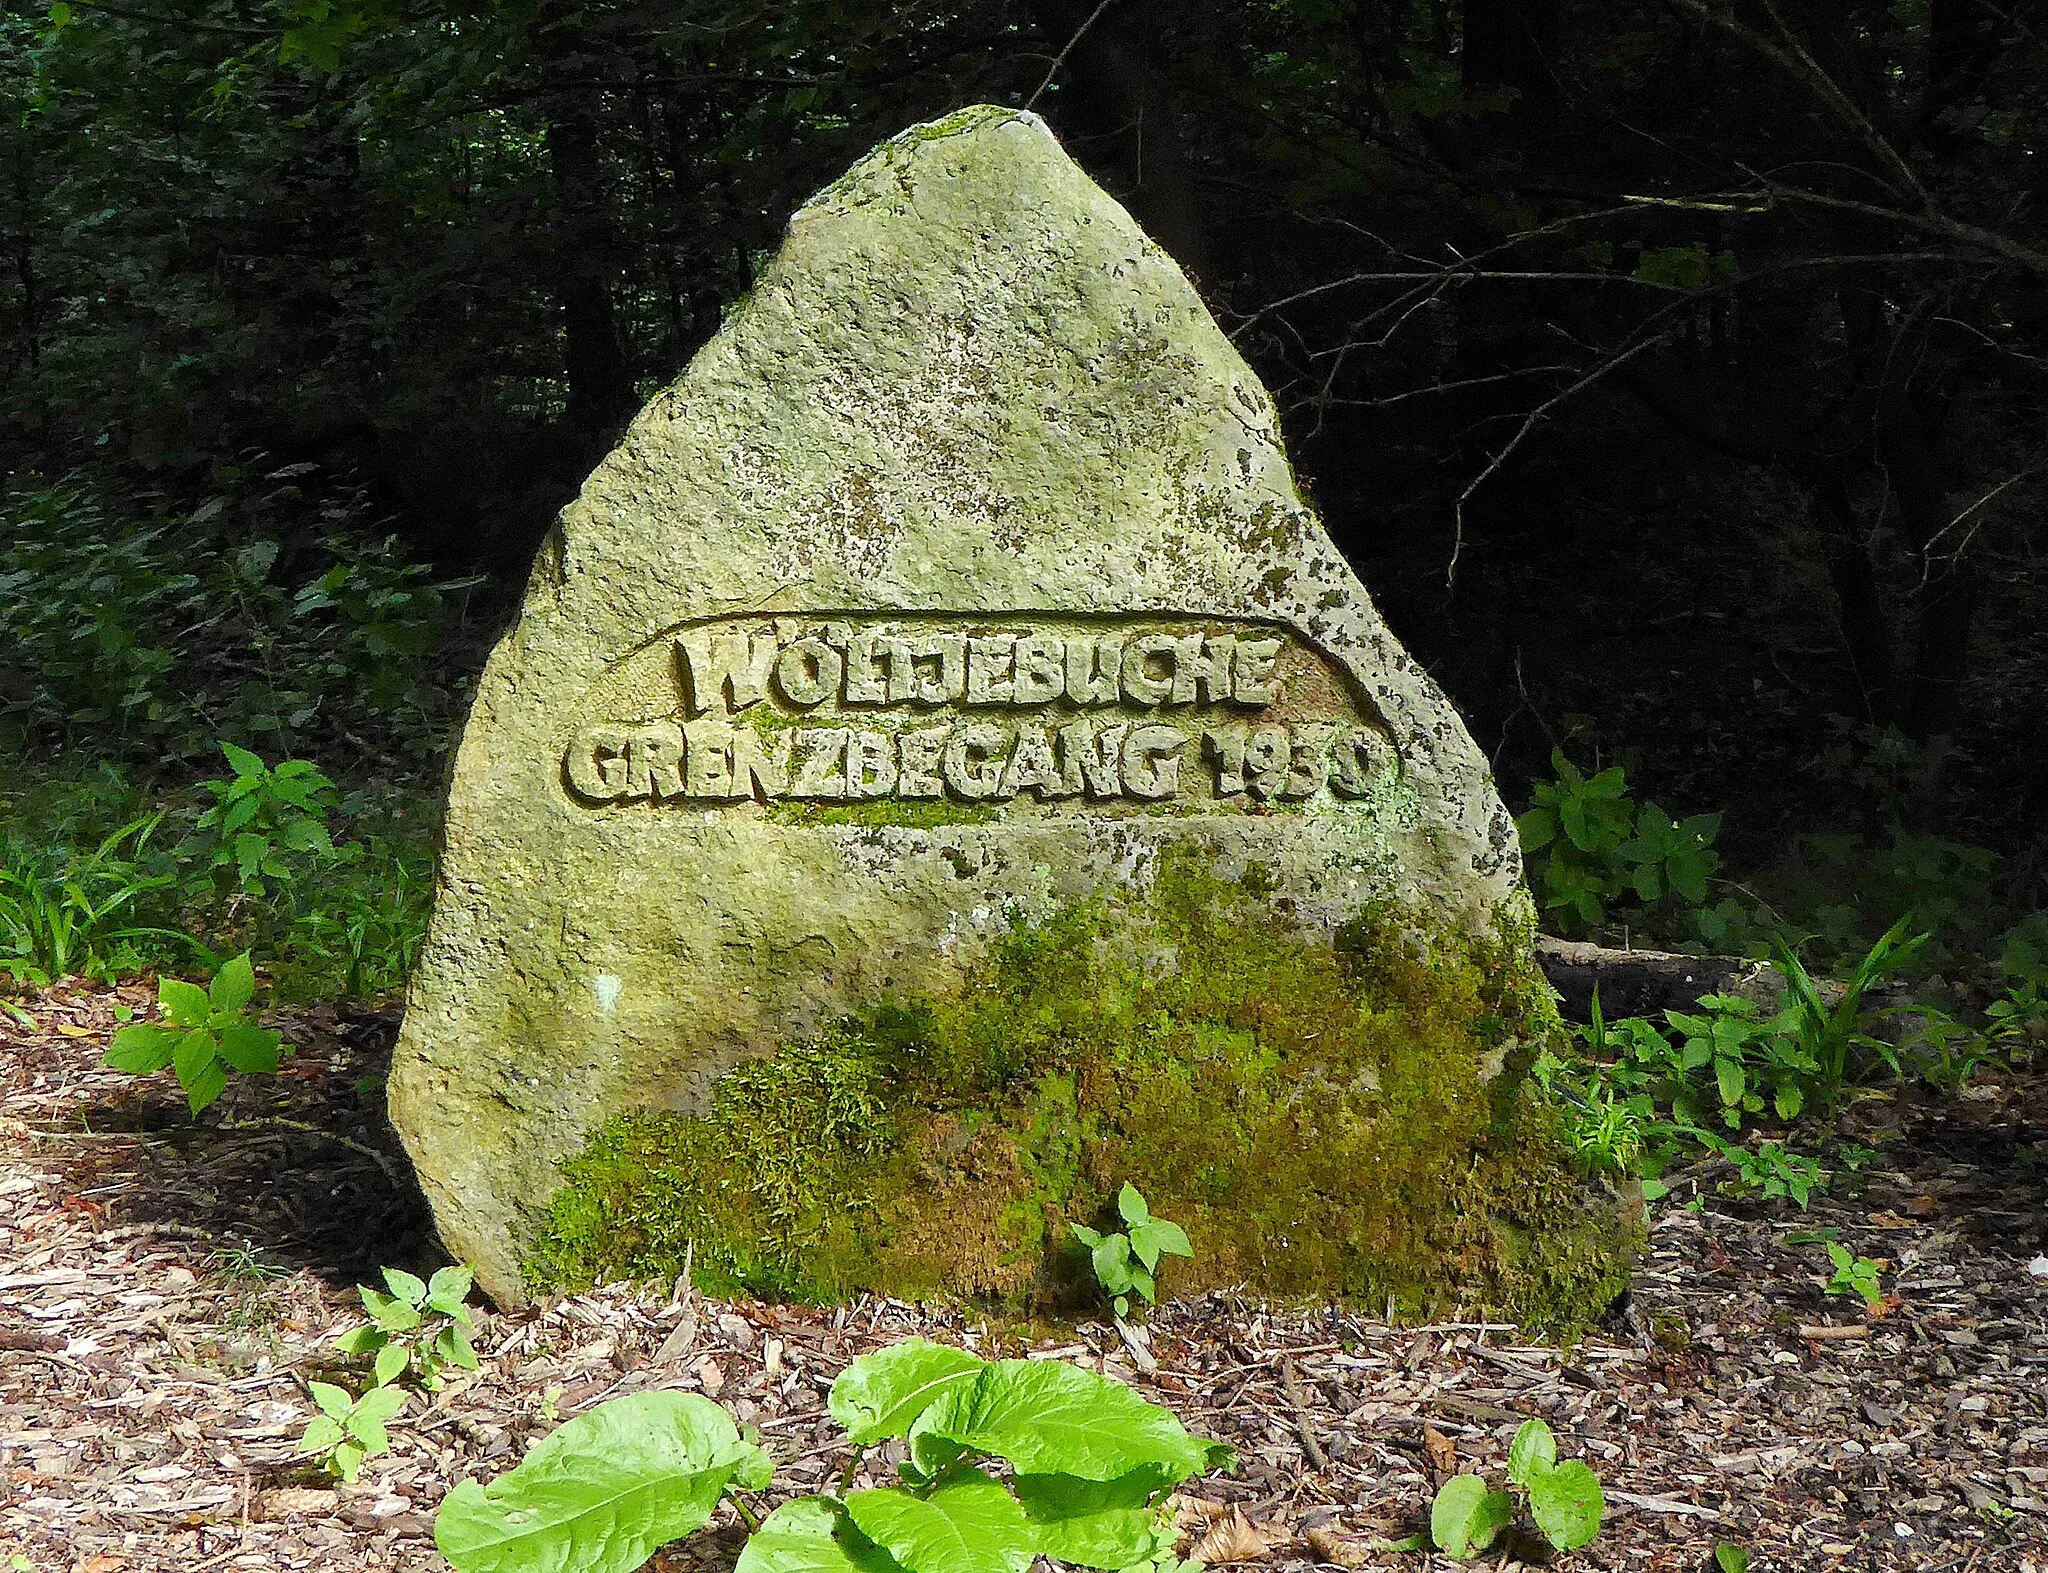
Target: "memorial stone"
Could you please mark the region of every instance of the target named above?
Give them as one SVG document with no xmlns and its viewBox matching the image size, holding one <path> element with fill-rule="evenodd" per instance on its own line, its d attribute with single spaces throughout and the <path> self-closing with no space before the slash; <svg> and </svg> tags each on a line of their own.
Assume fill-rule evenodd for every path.
<svg viewBox="0 0 2048 1573">
<path fill-rule="evenodd" d="M 454 767 L 436 907 L 390 1078 L 390 1104 L 448 1247 L 506 1304 L 593 1247 L 686 1232 L 690 1259 L 753 1289 L 1024 1294 L 1053 1280 L 1064 1229 L 1113 1190 L 1092 1148 L 1085 1071 L 1021 1063 L 1006 1086 L 1066 1087 L 1077 1137 L 1061 1175 L 996 1113 L 898 1106 L 921 1061 L 846 1060 L 884 1018 L 942 1032 L 948 999 L 986 999 L 1007 938 L 1086 933 L 1104 978 L 1136 954 L 1133 988 L 1194 958 L 1303 955 L 1309 972 L 1266 980 L 1291 996 L 1314 991 L 1340 927 L 1375 912 L 1381 944 L 1427 952 L 1469 1009 L 1454 1076 L 1486 1096 L 1443 1105 L 1502 1129 L 1547 1007 L 1528 977 L 1515 834 L 1481 756 L 1445 698 L 1395 641 L 1296 489 L 1273 404 L 1174 264 L 1027 113 L 978 107 L 888 141 L 794 216 L 785 246 L 725 328 L 641 414 L 545 543 L 520 619 L 490 659 Z M 1552 1296 L 1611 1279 L 1616 1231 L 1594 1202 L 1566 1201 L 1554 1227 L 1576 1242 L 1543 1269 Z M 1213 1221 L 1213 1266 L 1280 1289 L 1318 1285 L 1227 1251 L 1231 1195 L 1173 1182 L 1162 1159 L 1155 1205 Z M 887 1135 L 868 1143 L 838 1114 L 770 1153 L 774 1108 L 804 1109 L 854 1078 Z M 1243 934 L 1208 948 L 1146 907 L 1171 868 Z M 960 1270 L 892 1268 L 903 1242 L 949 1232 Z M 1538 1135 L 1512 1185 L 1571 1192 Z M 973 1170 L 981 1199 L 944 1219 L 918 1213 L 917 1196 L 952 1196 Z M 1366 1120 L 1382 1068 L 1351 1066 L 1346 1118 Z M 838 1276 L 806 1277 L 806 1241 L 838 1240 Z M 1446 1129 L 1440 1135 L 1466 1170 L 1493 1135 Z M 1345 1259 L 1331 1291 L 1381 1286 L 1371 1263 Z M 733 1075 L 782 1055 L 797 1069 L 782 1081 Z M 753 1097 L 746 1131 L 713 1126 Z M 1231 1010 L 1258 1016 L 1258 980 Z M 837 1178 L 806 1190 L 805 1164 Z M 858 1170 L 896 1164 L 890 1186 Z"/>
</svg>

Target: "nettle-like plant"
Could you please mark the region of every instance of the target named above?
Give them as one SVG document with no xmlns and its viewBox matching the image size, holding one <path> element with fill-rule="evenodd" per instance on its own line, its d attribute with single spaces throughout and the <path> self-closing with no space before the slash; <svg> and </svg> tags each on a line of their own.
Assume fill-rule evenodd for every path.
<svg viewBox="0 0 2048 1573">
<path fill-rule="evenodd" d="M 313 1381 L 307 1388 L 319 1410 L 297 1443 L 297 1452 L 315 1457 L 324 1469 L 351 1484 L 357 1479 L 364 1460 L 388 1453 L 390 1446 L 386 1425 L 404 1408 L 408 1396 L 403 1390 L 379 1383 L 357 1397 L 337 1385 Z"/>
<path fill-rule="evenodd" d="M 1583 1461 L 1557 1461 L 1555 1435 L 1542 1419 L 1524 1421 L 1510 1444 L 1508 1479 L 1525 1494 L 1527 1509 L 1538 1530 L 1560 1553 L 1587 1545 L 1597 1536 L 1604 1514 L 1604 1499 L 1597 1477 Z M 1436 1546 L 1454 1559 L 1464 1560 L 1482 1553 L 1514 1522 L 1517 1504 L 1509 1492 L 1492 1489 L 1481 1475 L 1463 1472 L 1441 1485 L 1432 1504 L 1429 1535 Z"/>
<path fill-rule="evenodd" d="M 1127 1229 L 1106 1234 L 1079 1224 L 1070 1226 L 1075 1239 L 1090 1250 L 1092 1268 L 1103 1291 L 1112 1297 L 1113 1312 L 1120 1321 L 1129 1314 L 1129 1295 L 1134 1291 L 1149 1305 L 1156 1302 L 1156 1271 L 1163 1254 L 1191 1258 L 1193 1253 L 1188 1237 L 1179 1225 L 1152 1215 L 1141 1193 L 1127 1181 L 1118 1195 L 1118 1212 Z"/>
<path fill-rule="evenodd" d="M 380 1386 L 397 1381 L 409 1372 L 429 1391 L 442 1387 L 444 1369 L 451 1365 L 471 1370 L 478 1368 L 478 1359 L 467 1332 L 474 1325 L 465 1302 L 473 1282 L 473 1269 L 461 1264 L 440 1268 L 428 1282 L 400 1269 L 386 1267 L 381 1271 L 389 1294 L 360 1284 L 357 1291 L 371 1322 L 341 1335 L 333 1346 L 347 1354 L 373 1356 L 374 1381 Z"/>
<path fill-rule="evenodd" d="M 987 1361 L 948 1346 L 914 1339 L 852 1362 L 833 1384 L 828 1405 L 855 1450 L 844 1479 L 851 1482 L 865 1449 L 899 1439 L 906 1447 L 897 1485 L 811 1497 L 784 1505 L 759 1524 L 736 1496 L 735 1507 L 754 1530 L 734 1573 L 1022 1573 L 1037 1556 L 1104 1571 L 1173 1566 L 1176 1535 L 1166 1503 L 1175 1484 L 1227 1461 L 1229 1449 L 1188 1435 L 1175 1417 L 1111 1379 L 1054 1361 Z M 706 1524 L 722 1498 L 767 1487 L 771 1465 L 751 1434 L 744 1436 L 722 1409 L 699 1396 L 661 1392 L 615 1399 L 567 1422 L 489 1487 L 466 1482 L 449 1495 L 435 1523 L 436 1544 L 459 1573 L 629 1573 L 661 1546 Z M 1009 1466 L 1006 1480 L 982 1467 L 993 1460 Z"/>
<path fill-rule="evenodd" d="M 159 998 L 164 1020 L 163 1024 L 131 1024 L 116 1031 L 103 1062 L 115 1070 L 147 1075 L 172 1066 L 195 1115 L 215 1101 L 225 1089 L 228 1068 L 245 1073 L 275 1073 L 279 1062 L 281 1033 L 260 1027 L 250 1009 L 255 983 L 250 956 L 246 952 L 222 965 L 208 988 L 172 978 L 159 980 Z"/>
</svg>

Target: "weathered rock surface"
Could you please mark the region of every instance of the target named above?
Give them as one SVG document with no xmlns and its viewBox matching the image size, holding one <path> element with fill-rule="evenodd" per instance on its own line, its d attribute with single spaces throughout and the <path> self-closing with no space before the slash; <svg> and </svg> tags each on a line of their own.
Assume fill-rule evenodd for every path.
<svg viewBox="0 0 2048 1573">
<path fill-rule="evenodd" d="M 1327 928 L 1384 894 L 1466 929 L 1485 927 L 1519 882 L 1515 834 L 1474 745 L 1444 697 L 1398 646 L 1296 490 L 1272 402 L 1174 265 L 1028 114 L 981 107 L 892 139 L 795 216 L 784 249 L 727 327 L 645 411 L 564 514 L 535 571 L 521 618 L 490 659 L 455 765 L 437 904 L 390 1079 L 390 1105 L 449 1246 L 501 1303 L 521 1297 L 520 1263 L 568 1154 L 621 1109 L 699 1110 L 720 1072 L 887 994 L 937 990 L 987 936 L 1105 885 L 1145 881 L 1166 843 L 1194 841 L 1225 871 L 1263 864 L 1286 911 Z"/>
</svg>

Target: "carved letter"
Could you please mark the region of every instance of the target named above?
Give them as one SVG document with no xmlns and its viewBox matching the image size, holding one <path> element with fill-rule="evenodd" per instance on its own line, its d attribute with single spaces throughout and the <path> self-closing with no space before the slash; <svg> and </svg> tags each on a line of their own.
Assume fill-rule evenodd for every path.
<svg viewBox="0 0 2048 1573">
<path fill-rule="evenodd" d="M 846 659 L 844 701 L 848 705 L 880 705 L 889 697 L 886 677 L 882 667 L 878 645 L 882 643 L 873 633 L 864 631 L 853 634 Z"/>
<path fill-rule="evenodd" d="M 1232 636 L 1210 637 L 1195 633 L 1182 637 L 1176 644 L 1171 695 L 1171 702 L 1175 704 L 1201 703 L 1210 704 L 1223 702 L 1231 697 L 1235 640 Z"/>
<path fill-rule="evenodd" d="M 886 669 L 886 697 L 888 703 L 899 704 L 908 701 L 912 696 L 915 683 L 915 669 L 910 642 L 898 637 L 884 636 L 876 640 Z"/>
<path fill-rule="evenodd" d="M 960 727 L 954 731 L 945 748 L 944 772 L 947 785 L 957 796 L 970 801 L 1001 796 L 1003 760 L 1002 751 L 1009 738 L 1000 727 L 981 724 Z"/>
<path fill-rule="evenodd" d="M 1352 798 L 1362 797 L 1370 792 L 1377 777 L 1392 766 L 1391 750 L 1384 737 L 1370 728 L 1358 727 L 1340 735 L 1336 742 L 1329 785 L 1336 795 Z"/>
<path fill-rule="evenodd" d="M 943 783 L 940 777 L 940 761 L 952 728 L 942 726 L 898 733 L 900 765 L 897 787 L 898 794 L 905 798 L 940 798 L 943 794 Z"/>
<path fill-rule="evenodd" d="M 1122 796 L 1121 753 L 1128 727 L 1115 725 L 1096 730 L 1088 722 L 1078 721 L 1062 727 L 1059 734 L 1065 784 L 1084 788 L 1091 798 L 1106 799 Z"/>
<path fill-rule="evenodd" d="M 1149 669 L 1151 658 L 1164 658 L 1170 669 L 1174 660 L 1177 642 L 1173 635 L 1149 634 L 1138 637 L 1126 647 L 1121 666 L 1122 686 L 1125 698 L 1140 704 L 1155 705 L 1166 700 L 1172 692 L 1173 680 L 1171 670 L 1164 676 L 1154 676 Z"/>
<path fill-rule="evenodd" d="M 1066 641 L 1066 690 L 1068 698 L 1078 705 L 1115 704 L 1121 696 L 1121 666 L 1123 658 L 1123 644 L 1120 638 L 1095 638 L 1080 636 Z"/>
<path fill-rule="evenodd" d="M 965 694 L 966 636 L 958 634 L 939 634 L 913 641 L 910 645 L 910 654 L 914 662 L 936 661 L 936 674 L 914 670 L 911 690 L 907 697 L 918 703 L 932 706 L 960 702 Z"/>
<path fill-rule="evenodd" d="M 1245 745 L 1243 759 L 1247 785 L 1252 795 L 1263 802 L 1278 794 L 1286 779 L 1292 756 L 1292 741 L 1285 727 L 1265 726 L 1254 731 Z"/>
<path fill-rule="evenodd" d="M 755 796 L 764 801 L 784 797 L 788 792 L 790 764 L 794 733 L 784 728 L 767 734 L 744 725 L 734 728 L 731 795 L 735 797 Z"/>
<path fill-rule="evenodd" d="M 661 798 L 680 796 L 684 787 L 683 772 L 684 736 L 674 722 L 658 721 L 639 727 L 627 740 L 627 796 Z"/>
<path fill-rule="evenodd" d="M 790 703 L 801 708 L 812 708 L 838 692 L 843 672 L 843 661 L 839 652 L 819 638 L 804 638 L 793 643 L 781 652 L 774 669 L 777 685 Z"/>
<path fill-rule="evenodd" d="M 1156 799 L 1172 797 L 1177 791 L 1180 755 L 1188 740 L 1186 735 L 1171 727 L 1148 725 L 1133 729 L 1123 748 L 1122 759 L 1125 792 L 1134 797 Z"/>
<path fill-rule="evenodd" d="M 609 802 L 617 800 L 627 792 L 628 767 L 625 757 L 627 744 L 624 732 L 616 727 L 589 727 L 580 732 L 570 746 L 565 757 L 565 770 L 570 787 L 580 797 L 592 802 Z"/>
<path fill-rule="evenodd" d="M 778 640 L 771 628 L 753 630 L 695 631 L 681 636 L 676 644 L 687 704 L 692 715 L 700 715 L 724 702 L 735 713 L 763 699 L 771 667 L 776 659 Z"/>
<path fill-rule="evenodd" d="M 1011 676 L 1016 642 L 1015 635 L 975 636 L 969 642 L 965 698 L 969 705 L 1007 704 L 1012 699 Z"/>
<path fill-rule="evenodd" d="M 1250 707 L 1265 706 L 1279 697 L 1279 683 L 1273 666 L 1283 643 L 1279 639 L 1238 640 L 1235 651 L 1234 699 L 1237 704 Z"/>
<path fill-rule="evenodd" d="M 1057 767 L 1051 741 L 1044 727 L 1025 725 L 1019 727 L 1016 740 L 1002 782 L 1003 796 L 1014 796 L 1025 787 L 1031 788 L 1041 800 L 1072 796 L 1079 792 L 1079 782 L 1069 787 Z"/>
<path fill-rule="evenodd" d="M 732 726 L 720 721 L 693 721 L 685 725 L 685 793 L 689 798 L 728 799 L 735 796 L 731 758 L 734 735 Z"/>
<path fill-rule="evenodd" d="M 1205 730 L 1203 737 L 1205 748 L 1216 769 L 1215 793 L 1219 797 L 1235 795 L 1244 792 L 1244 734 L 1237 728 Z"/>
<path fill-rule="evenodd" d="M 1299 800 L 1313 796 L 1325 783 L 1330 772 L 1329 743 L 1333 728 L 1326 725 L 1313 724 L 1296 727 L 1288 772 L 1278 796 L 1286 800 Z"/>
<path fill-rule="evenodd" d="M 876 799 L 889 796 L 896 789 L 897 771 L 895 742 L 888 734 L 857 730 L 852 735 L 847 749 L 846 796 L 850 799 Z"/>
<path fill-rule="evenodd" d="M 1017 641 L 1015 658 L 1014 703 L 1024 707 L 1047 704 L 1061 697 L 1065 687 L 1064 655 L 1066 642 L 1061 636 L 1041 633 L 1024 636 Z"/>
<path fill-rule="evenodd" d="M 843 767 L 850 733 L 845 728 L 818 728 L 797 732 L 799 773 L 791 789 L 791 795 L 798 798 L 839 799 L 846 795 L 847 777 Z"/>
</svg>

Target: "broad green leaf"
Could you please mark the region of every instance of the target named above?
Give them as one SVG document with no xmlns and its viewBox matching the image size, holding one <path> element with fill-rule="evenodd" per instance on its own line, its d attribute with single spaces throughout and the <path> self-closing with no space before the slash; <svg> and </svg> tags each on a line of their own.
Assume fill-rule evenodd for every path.
<svg viewBox="0 0 2048 1573">
<path fill-rule="evenodd" d="M 298 1452 L 305 1453 L 324 1452 L 343 1439 L 345 1435 L 341 1422 L 331 1416 L 323 1414 L 312 1418 L 296 1446 Z"/>
<path fill-rule="evenodd" d="M 1180 1226 L 1166 1220 L 1154 1218 L 1131 1229 L 1130 1236 L 1133 1250 L 1148 1270 L 1155 1270 L 1161 1255 L 1192 1257 L 1193 1251 L 1187 1236 Z"/>
<path fill-rule="evenodd" d="M 239 1015 L 253 999 L 255 981 L 249 952 L 245 952 L 222 965 L 211 984 L 208 993 L 212 1010 L 218 1014 Z"/>
<path fill-rule="evenodd" d="M 386 1295 L 368 1286 L 358 1285 L 358 1293 L 366 1309 L 381 1330 L 387 1333 L 406 1332 L 418 1327 L 421 1321 L 420 1313 L 415 1307 L 394 1296 Z"/>
<path fill-rule="evenodd" d="M 184 1034 L 175 1028 L 147 1025 L 130 1025 L 116 1031 L 103 1062 L 112 1069 L 139 1074 L 147 1074 L 159 1071 L 172 1063 L 176 1046 Z"/>
<path fill-rule="evenodd" d="M 429 1292 L 427 1284 L 415 1275 L 398 1268 L 385 1267 L 381 1273 L 391 1294 L 412 1307 L 417 1308 L 423 1305 Z"/>
<path fill-rule="evenodd" d="M 1524 1422 L 1512 1439 L 1506 1469 L 1510 1480 L 1526 1488 L 1537 1474 L 1549 1471 L 1556 1463 L 1556 1444 L 1554 1434 L 1543 1420 L 1534 1418 Z"/>
<path fill-rule="evenodd" d="M 1080 1224 L 1070 1225 L 1070 1231 L 1076 1240 L 1091 1251 L 1102 1243 L 1104 1237 L 1100 1232 Z"/>
<path fill-rule="evenodd" d="M 1430 1531 L 1433 1542 L 1455 1560 L 1465 1560 L 1486 1549 L 1512 1519 L 1512 1504 L 1506 1493 L 1489 1490 L 1482 1476 L 1461 1473 L 1445 1483 L 1438 1491 L 1432 1505 Z"/>
<path fill-rule="evenodd" d="M 1037 1536 L 1036 1553 L 1061 1563 L 1113 1571 L 1155 1559 L 1178 1539 L 1178 1530 L 1158 1525 L 1151 1503 L 1173 1483 L 1167 1470 L 1150 1466 L 1115 1481 L 1097 1483 L 1066 1475 L 1018 1475 L 1013 1483 L 1016 1495 Z"/>
<path fill-rule="evenodd" d="M 159 999 L 166 1016 L 173 1024 L 189 1028 L 204 1026 L 211 1020 L 211 1005 L 206 991 L 196 985 L 178 979 L 165 977 L 159 980 Z"/>
<path fill-rule="evenodd" d="M 1718 1573 L 1749 1573 L 1750 1555 L 1746 1548 L 1729 1543 L 1721 1543 L 1714 1548 L 1714 1559 Z"/>
<path fill-rule="evenodd" d="M 1022 1573 L 1036 1554 L 1036 1533 L 1007 1487 L 977 1470 L 968 1468 L 923 1499 L 893 1487 L 855 1492 L 846 1499 L 846 1512 L 860 1531 L 893 1557 L 909 1573 Z"/>
<path fill-rule="evenodd" d="M 238 777 L 260 776 L 266 772 L 264 761 L 257 755 L 234 744 L 222 741 L 220 746 L 229 764 Z"/>
<path fill-rule="evenodd" d="M 1212 1446 L 1190 1436 L 1170 1412 L 1147 1402 L 1119 1382 L 1058 1361 L 1005 1360 L 988 1367 L 972 1383 L 951 1389 L 919 1419 L 912 1432 L 942 1437 L 968 1449 L 1007 1459 L 1020 1474 L 1069 1474 L 1094 1481 L 1114 1481 L 1150 1464 L 1160 1466 L 1177 1482 L 1212 1465 Z"/>
<path fill-rule="evenodd" d="M 1525 853 L 1533 853 L 1547 846 L 1556 839 L 1559 827 L 1555 809 L 1548 807 L 1537 807 L 1520 816 L 1516 822 L 1520 842 Z"/>
<path fill-rule="evenodd" d="M 465 1302 L 473 1284 L 473 1269 L 464 1263 L 440 1268 L 429 1281 L 426 1305 L 466 1325 L 470 1318 Z"/>
<path fill-rule="evenodd" d="M 1717 1086 L 1723 1105 L 1735 1105 L 1740 1103 L 1746 1087 L 1746 1077 L 1744 1068 L 1739 1060 L 1727 1057 L 1716 1057 L 1714 1064 Z"/>
<path fill-rule="evenodd" d="M 846 1520 L 840 1507 L 824 1498 L 814 1497 L 791 1502 L 773 1512 L 748 1539 L 733 1573 L 903 1573 L 896 1562 Z"/>
<path fill-rule="evenodd" d="M 964 1351 L 922 1339 L 909 1339 L 853 1361 L 832 1384 L 828 1404 L 831 1415 L 845 1430 L 856 1448 L 907 1434 L 920 1415 L 947 1392 L 972 1382 L 986 1367 L 985 1361 Z"/>
<path fill-rule="evenodd" d="M 187 1097 L 189 1110 L 196 1116 L 220 1097 L 226 1086 L 226 1069 L 218 1058 L 209 1054 L 204 1063 L 189 1077 L 181 1067 L 177 1077 Z"/>
<path fill-rule="evenodd" d="M 367 1390 L 355 1403 L 351 1411 L 351 1419 L 366 1419 L 381 1424 L 391 1419 L 405 1407 L 409 1397 L 402 1389 L 380 1385 Z"/>
<path fill-rule="evenodd" d="M 345 1482 L 353 1484 L 358 1477 L 361 1466 L 367 1456 L 367 1450 L 355 1441 L 345 1440 L 333 1447 L 332 1459 L 336 1471 Z"/>
<path fill-rule="evenodd" d="M 1582 1461 L 1571 1460 L 1537 1476 L 1529 1485 L 1531 1514 L 1546 1537 L 1559 1551 L 1570 1551 L 1586 1545 L 1598 1535 L 1604 1512 L 1604 1500 L 1597 1477 Z"/>
<path fill-rule="evenodd" d="M 373 1326 L 364 1326 L 349 1330 L 334 1341 L 333 1347 L 342 1352 L 354 1355 L 374 1353 L 383 1348 L 389 1343 L 389 1338 L 384 1332 Z"/>
<path fill-rule="evenodd" d="M 1113 1294 L 1123 1294 L 1131 1288 L 1131 1243 L 1127 1234 L 1115 1233 L 1104 1237 L 1091 1253 L 1092 1266 L 1098 1280 L 1104 1289 Z"/>
<path fill-rule="evenodd" d="M 282 1034 L 274 1030 L 238 1026 L 225 1028 L 219 1034 L 217 1046 L 219 1057 L 236 1070 L 247 1073 L 269 1073 L 277 1071 Z"/>
<path fill-rule="evenodd" d="M 315 1381 L 308 1384 L 308 1391 L 315 1403 L 324 1414 L 338 1421 L 346 1418 L 352 1406 L 352 1401 L 346 1390 L 334 1385 Z"/>
<path fill-rule="evenodd" d="M 1124 1182 L 1118 1194 L 1118 1210 L 1120 1216 L 1127 1226 L 1137 1226 L 1149 1221 L 1151 1216 L 1141 1193 L 1129 1182 Z"/>
<path fill-rule="evenodd" d="M 381 1387 L 393 1382 L 404 1373 L 410 1363 L 410 1353 L 404 1345 L 396 1343 L 387 1343 L 377 1352 L 373 1370 L 375 1383 Z"/>
<path fill-rule="evenodd" d="M 443 1359 L 463 1369 L 474 1370 L 479 1369 L 479 1360 L 469 1338 L 461 1326 L 451 1326 L 444 1329 L 436 1341 L 436 1348 Z"/>
<path fill-rule="evenodd" d="M 707 1522 L 727 1484 L 737 1476 L 764 1481 L 768 1464 L 758 1448 L 742 1439 L 726 1411 L 699 1395 L 661 1391 L 616 1398 L 572 1419 L 534 1445 L 520 1465 L 486 1486 L 465 1481 L 446 1497 L 435 1522 L 435 1545 L 459 1573 L 529 1573 L 538 1568 L 581 1573 L 633 1573 L 662 1545 L 693 1531 Z"/>
</svg>

